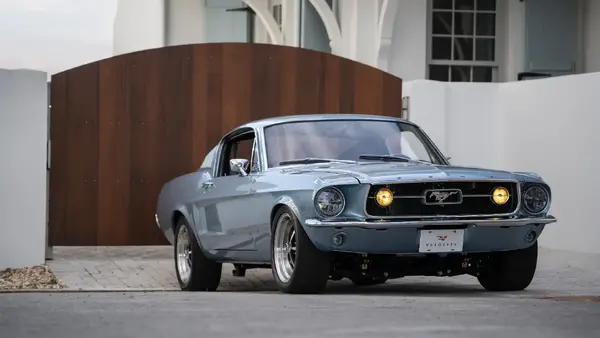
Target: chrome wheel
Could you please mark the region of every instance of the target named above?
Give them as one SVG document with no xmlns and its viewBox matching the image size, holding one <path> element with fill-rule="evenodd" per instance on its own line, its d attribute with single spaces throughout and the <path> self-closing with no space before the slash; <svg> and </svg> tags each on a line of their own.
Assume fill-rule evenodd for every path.
<svg viewBox="0 0 600 338">
<path fill-rule="evenodd" d="M 176 253 L 177 256 L 176 261 L 176 266 L 178 273 L 181 282 L 185 284 L 189 283 L 192 267 L 192 252 L 190 242 L 189 231 L 185 225 L 180 225 L 177 236 Z"/>
<path fill-rule="evenodd" d="M 279 218 L 276 225 L 273 244 L 275 269 L 278 277 L 282 283 L 287 283 L 291 279 L 294 269 L 296 257 L 296 232 L 294 226 L 294 222 L 290 214 L 284 212 Z"/>
</svg>

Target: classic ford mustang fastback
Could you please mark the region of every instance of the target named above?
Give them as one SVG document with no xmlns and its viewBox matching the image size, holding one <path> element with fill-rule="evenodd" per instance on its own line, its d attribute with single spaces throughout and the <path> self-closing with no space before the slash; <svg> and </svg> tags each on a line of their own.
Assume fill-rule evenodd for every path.
<svg viewBox="0 0 600 338">
<path fill-rule="evenodd" d="M 249 268 L 270 268 L 280 291 L 290 293 L 317 293 L 322 291 L 329 280 L 350 279 L 355 285 L 371 285 L 406 276 L 454 276 L 466 274 L 475 276 L 485 289 L 493 291 L 513 291 L 528 288 L 537 267 L 538 239 L 546 225 L 557 220 L 548 214 L 551 202 L 551 188 L 541 177 L 533 173 L 517 173 L 451 165 L 427 135 L 416 124 L 400 119 L 380 116 L 335 114 L 331 115 L 299 115 L 258 120 L 238 127 L 226 134 L 208 154 L 198 170 L 173 179 L 164 185 L 158 199 L 156 215 L 157 224 L 174 247 L 176 273 L 181 289 L 212 291 L 219 287 L 223 263 L 234 264 L 233 275 L 242 277 Z"/>
</svg>

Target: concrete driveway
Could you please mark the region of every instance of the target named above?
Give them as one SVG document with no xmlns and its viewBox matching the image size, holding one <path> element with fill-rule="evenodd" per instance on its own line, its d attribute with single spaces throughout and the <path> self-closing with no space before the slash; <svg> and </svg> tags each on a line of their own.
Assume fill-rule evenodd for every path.
<svg viewBox="0 0 600 338">
<path fill-rule="evenodd" d="M 170 247 L 139 248 L 55 248 L 56 260 L 49 262 L 58 277 L 72 289 L 95 290 L 125 290 L 118 292 L 0 293 L 0 336 L 24 338 L 44 336 L 50 338 L 79 337 L 93 338 L 166 337 L 234 337 L 259 338 L 282 337 L 426 337 L 479 338 L 485 337 L 570 338 L 597 338 L 600 327 L 600 255 L 588 255 L 549 250 L 540 250 L 540 266 L 534 283 L 525 292 L 503 293 L 485 292 L 473 278 L 404 278 L 373 287 L 355 288 L 347 282 L 331 283 L 326 292 L 320 295 L 288 295 L 277 292 L 269 270 L 249 271 L 248 278 L 234 277 L 227 266 L 219 292 L 202 292 L 192 293 L 176 291 L 129 292 L 133 290 L 177 290 Z"/>
<path fill-rule="evenodd" d="M 137 290 L 179 290 L 174 273 L 173 252 L 171 246 L 157 247 L 54 247 L 55 260 L 47 262 L 58 278 L 71 289 L 79 290 L 122 290 L 126 291 Z M 529 296 L 560 296 L 569 295 L 600 296 L 600 255 L 582 254 L 541 248 L 539 256 L 539 268 L 533 283 L 525 293 L 515 293 L 515 295 L 525 294 Z M 390 281 L 383 286 L 368 288 L 377 292 L 395 291 L 400 292 L 407 287 L 412 289 L 427 288 L 435 291 L 435 287 L 450 288 L 459 288 L 481 291 L 482 289 L 472 276 L 462 277 L 409 277 Z M 276 287 L 270 270 L 262 269 L 248 270 L 246 277 L 234 277 L 231 272 L 232 266 L 227 263 L 224 268 L 220 291 L 275 291 Z M 346 281 L 331 283 L 330 292 L 334 292 L 340 288 L 350 288 L 350 283 Z"/>
<path fill-rule="evenodd" d="M 538 338 L 596 338 L 600 329 L 600 302 L 542 300 L 535 297 L 536 292 L 527 292 L 517 296 L 484 293 L 472 286 L 406 283 L 359 290 L 335 285 L 329 293 L 318 295 L 288 295 L 275 292 L 152 292 L 54 293 L 0 294 L 0 336 L 14 338 L 44 337 L 49 338 L 81 337 L 90 338 L 162 338 L 167 337 L 188 338 L 224 338 L 233 337 L 256 338 L 333 338 L 398 337 L 475 338 L 509 337 Z"/>
</svg>

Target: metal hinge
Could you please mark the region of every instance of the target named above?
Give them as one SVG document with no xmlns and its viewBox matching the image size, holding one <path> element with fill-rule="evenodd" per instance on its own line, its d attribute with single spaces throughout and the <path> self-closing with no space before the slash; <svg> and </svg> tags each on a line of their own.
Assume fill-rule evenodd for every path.
<svg viewBox="0 0 600 338">
<path fill-rule="evenodd" d="M 403 98 L 402 96 L 402 101 L 401 118 L 408 120 L 409 120 L 409 96 L 404 96 Z"/>
</svg>

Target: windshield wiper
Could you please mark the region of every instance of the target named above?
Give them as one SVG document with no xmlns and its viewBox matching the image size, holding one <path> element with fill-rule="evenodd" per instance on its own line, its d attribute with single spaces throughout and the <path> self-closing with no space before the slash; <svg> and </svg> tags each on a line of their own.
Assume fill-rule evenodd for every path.
<svg viewBox="0 0 600 338">
<path fill-rule="evenodd" d="M 332 159 L 318 158 L 304 158 L 302 159 L 295 159 L 279 162 L 279 165 L 283 165 L 302 164 L 306 164 L 325 163 L 337 162 L 346 163 L 355 163 L 355 161 L 345 160 Z"/>
<path fill-rule="evenodd" d="M 359 159 L 370 160 L 390 161 L 393 162 L 418 162 L 422 163 L 431 164 L 431 162 L 429 162 L 421 160 L 413 159 L 405 155 L 384 155 L 368 154 L 364 154 L 359 156 Z"/>
</svg>

